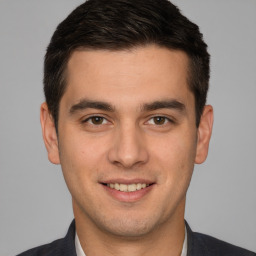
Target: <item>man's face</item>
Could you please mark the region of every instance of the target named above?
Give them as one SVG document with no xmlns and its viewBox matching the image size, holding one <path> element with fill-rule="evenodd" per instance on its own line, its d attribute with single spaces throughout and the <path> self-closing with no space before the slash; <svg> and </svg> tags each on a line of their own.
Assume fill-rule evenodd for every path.
<svg viewBox="0 0 256 256">
<path fill-rule="evenodd" d="M 69 61 L 67 71 L 67 89 L 60 103 L 58 134 L 58 149 L 48 150 L 50 160 L 55 163 L 60 162 L 67 185 L 72 195 L 75 217 L 81 219 L 100 230 L 108 233 L 129 236 L 137 236 L 149 233 L 162 225 L 182 219 L 184 214 L 185 196 L 191 177 L 198 150 L 198 131 L 195 124 L 195 105 L 194 96 L 188 88 L 187 79 L 188 58 L 185 53 L 178 51 L 173 51 L 155 46 L 148 46 L 125 51 L 108 51 L 98 50 L 78 51 L 74 52 Z"/>
</svg>

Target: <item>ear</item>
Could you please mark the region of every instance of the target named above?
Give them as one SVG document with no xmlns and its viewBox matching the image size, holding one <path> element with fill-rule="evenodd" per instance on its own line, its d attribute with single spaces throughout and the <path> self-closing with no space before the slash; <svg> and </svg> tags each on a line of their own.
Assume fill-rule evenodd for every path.
<svg viewBox="0 0 256 256">
<path fill-rule="evenodd" d="M 200 121 L 197 134 L 197 148 L 195 162 L 196 164 L 200 164 L 204 162 L 206 160 L 208 153 L 209 144 L 212 132 L 213 122 L 213 109 L 211 105 L 206 105 L 204 108 Z"/>
<path fill-rule="evenodd" d="M 40 120 L 42 129 L 42 133 L 45 145 L 48 153 L 48 160 L 54 164 L 59 164 L 60 162 L 59 158 L 58 139 L 56 131 L 55 124 L 53 118 L 48 109 L 48 105 L 44 102 L 41 106 L 40 111 Z"/>
</svg>

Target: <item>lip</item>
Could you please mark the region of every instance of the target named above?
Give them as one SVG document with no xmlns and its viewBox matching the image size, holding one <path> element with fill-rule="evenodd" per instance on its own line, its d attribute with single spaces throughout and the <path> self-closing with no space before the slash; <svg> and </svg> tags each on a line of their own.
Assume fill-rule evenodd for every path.
<svg viewBox="0 0 256 256">
<path fill-rule="evenodd" d="M 139 183 L 154 184 L 155 182 L 151 180 L 137 178 L 133 179 L 126 179 L 120 178 L 118 179 L 110 179 L 102 181 L 100 181 L 100 183 L 105 184 L 109 184 L 113 183 L 112 184 L 116 183 L 123 184 L 135 184 Z"/>
<path fill-rule="evenodd" d="M 155 183 L 151 181 L 143 179 L 134 179 L 130 180 L 124 179 L 116 179 L 112 180 L 108 180 L 100 183 L 105 191 L 106 191 L 108 195 L 109 195 L 116 200 L 120 201 L 121 202 L 135 202 L 140 200 L 150 193 L 154 187 Z M 123 192 L 106 186 L 106 184 L 115 184 L 113 183 L 126 184 L 126 185 L 133 184 L 142 183 L 150 184 L 149 186 L 140 190 L 135 191 L 131 192 Z"/>
</svg>

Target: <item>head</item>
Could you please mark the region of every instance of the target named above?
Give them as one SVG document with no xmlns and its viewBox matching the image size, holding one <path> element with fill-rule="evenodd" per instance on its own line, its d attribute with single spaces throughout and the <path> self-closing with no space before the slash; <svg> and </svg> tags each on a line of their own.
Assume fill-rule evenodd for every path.
<svg viewBox="0 0 256 256">
<path fill-rule="evenodd" d="M 169 228 L 183 222 L 186 192 L 192 175 L 194 164 L 203 162 L 207 156 L 212 124 L 212 108 L 205 105 L 209 75 L 209 55 L 197 26 L 181 15 L 177 7 L 165 0 L 88 0 L 71 13 L 58 27 L 53 36 L 46 53 L 44 83 L 46 102 L 41 108 L 41 120 L 44 138 L 50 161 L 56 164 L 61 164 L 65 180 L 72 196 L 75 219 L 87 225 L 86 230 L 92 230 L 114 235 L 130 237 L 147 235 L 162 228 Z"/>
<path fill-rule="evenodd" d="M 179 9 L 167 0 L 161 0 L 157 1 L 151 0 L 146 1 L 142 0 L 116 0 L 112 1 L 104 0 L 88 0 L 83 4 L 76 8 L 57 28 L 53 35 L 45 56 L 44 77 L 44 90 L 47 104 L 50 111 L 55 122 L 56 130 L 58 127 L 58 121 L 59 103 L 67 87 L 66 78 L 67 73 L 66 70 L 69 59 L 73 52 L 78 49 L 104 50 L 119 51 L 152 44 L 172 50 L 180 50 L 186 53 L 189 59 L 188 71 L 187 75 L 188 85 L 195 98 L 195 103 L 196 125 L 199 125 L 201 115 L 206 102 L 209 80 L 209 55 L 207 51 L 207 47 L 197 26 L 180 13 Z"/>
</svg>

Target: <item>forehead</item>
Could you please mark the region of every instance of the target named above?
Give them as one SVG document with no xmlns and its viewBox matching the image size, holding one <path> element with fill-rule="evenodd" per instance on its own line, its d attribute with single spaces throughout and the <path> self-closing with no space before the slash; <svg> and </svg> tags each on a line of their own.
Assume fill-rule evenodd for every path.
<svg viewBox="0 0 256 256">
<path fill-rule="evenodd" d="M 173 98 L 187 97 L 190 92 L 188 88 L 187 78 L 188 74 L 188 58 L 185 52 L 158 47 L 154 45 L 139 47 L 127 50 L 112 51 L 106 50 L 80 50 L 74 51 L 69 60 L 67 67 L 67 89 L 64 95 L 72 100 L 78 100 L 82 97 L 92 98 L 98 100 L 103 100 L 100 98 L 108 96 L 109 100 L 117 100 L 121 98 L 124 100 L 133 100 L 144 101 L 160 100 L 169 96 Z"/>
</svg>

